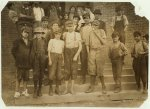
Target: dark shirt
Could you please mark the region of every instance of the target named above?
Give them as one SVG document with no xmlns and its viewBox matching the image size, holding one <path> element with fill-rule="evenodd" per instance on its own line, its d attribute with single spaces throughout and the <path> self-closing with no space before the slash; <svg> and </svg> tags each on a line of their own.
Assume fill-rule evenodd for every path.
<svg viewBox="0 0 150 109">
<path fill-rule="evenodd" d="M 19 38 L 20 39 L 16 39 L 13 44 L 12 53 L 13 56 L 15 60 L 16 67 L 21 68 L 25 68 L 29 69 L 30 67 L 30 57 L 31 45 L 31 41 L 28 40 L 27 46 L 25 43 L 23 39 Z"/>
</svg>

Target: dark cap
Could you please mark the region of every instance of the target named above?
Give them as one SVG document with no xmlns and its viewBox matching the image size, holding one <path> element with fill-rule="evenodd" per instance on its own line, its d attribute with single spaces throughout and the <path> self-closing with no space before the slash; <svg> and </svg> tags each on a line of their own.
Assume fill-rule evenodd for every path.
<svg viewBox="0 0 150 109">
<path fill-rule="evenodd" d="M 42 21 L 48 21 L 48 17 L 47 16 L 43 16 L 42 19 Z"/>
<path fill-rule="evenodd" d="M 119 37 L 119 33 L 117 32 L 113 32 L 112 34 L 112 38 Z"/>
<path fill-rule="evenodd" d="M 30 31 L 29 27 L 24 26 L 22 27 L 21 28 L 21 32 L 24 32 L 22 31 L 29 33 Z"/>
<path fill-rule="evenodd" d="M 93 13 L 95 14 L 99 14 L 102 15 L 101 10 L 99 9 L 95 9 Z"/>
<path fill-rule="evenodd" d="M 122 11 L 123 11 L 122 7 L 121 6 L 117 6 L 115 9 L 115 12 Z"/>
<path fill-rule="evenodd" d="M 92 22 L 92 26 L 93 25 L 99 26 L 100 24 L 101 23 L 97 20 L 95 20 Z"/>
</svg>

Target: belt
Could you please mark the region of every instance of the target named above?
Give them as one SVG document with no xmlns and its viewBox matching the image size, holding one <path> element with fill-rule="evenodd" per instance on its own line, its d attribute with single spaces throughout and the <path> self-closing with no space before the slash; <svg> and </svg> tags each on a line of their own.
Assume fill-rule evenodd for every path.
<svg viewBox="0 0 150 109">
<path fill-rule="evenodd" d="M 90 48 L 90 50 L 94 50 L 97 51 L 102 49 L 100 48 Z"/>
</svg>

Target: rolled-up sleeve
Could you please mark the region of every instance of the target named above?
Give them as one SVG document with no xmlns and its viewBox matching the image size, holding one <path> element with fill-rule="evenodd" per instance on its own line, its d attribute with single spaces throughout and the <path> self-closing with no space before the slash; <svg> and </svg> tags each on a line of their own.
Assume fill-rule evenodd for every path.
<svg viewBox="0 0 150 109">
<path fill-rule="evenodd" d="M 124 15 L 123 14 L 124 24 L 126 27 L 129 23 L 127 17 Z"/>
</svg>

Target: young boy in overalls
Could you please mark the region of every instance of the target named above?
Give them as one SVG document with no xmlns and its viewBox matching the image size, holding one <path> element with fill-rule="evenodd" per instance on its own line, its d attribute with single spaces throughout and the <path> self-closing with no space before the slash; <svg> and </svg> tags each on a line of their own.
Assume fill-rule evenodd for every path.
<svg viewBox="0 0 150 109">
<path fill-rule="evenodd" d="M 135 43 L 131 52 L 131 56 L 133 57 L 133 69 L 135 73 L 135 78 L 137 86 L 137 90 L 140 91 L 141 89 L 140 79 L 141 81 L 142 79 L 143 87 L 143 93 L 147 93 L 147 69 L 145 55 L 149 54 L 148 53 L 148 44 L 141 40 L 141 33 L 137 31 L 136 31 L 133 33 L 134 37 Z"/>
<path fill-rule="evenodd" d="M 75 94 L 74 87 L 74 81 L 76 78 L 78 66 L 78 56 L 79 56 L 82 49 L 81 38 L 80 33 L 75 32 L 74 29 L 74 25 L 72 20 L 68 20 L 67 22 L 66 20 L 66 27 L 68 31 L 69 32 L 65 32 L 63 36 L 63 38 L 65 42 L 64 60 L 65 64 L 65 89 L 64 94 L 67 94 L 68 92 L 68 85 L 70 78 L 71 80 L 71 91 L 70 89 L 71 94 Z"/>
<path fill-rule="evenodd" d="M 15 93 L 14 97 L 17 98 L 21 95 L 20 92 L 20 84 L 21 80 L 23 80 L 23 84 L 24 92 L 23 90 L 22 95 L 29 96 L 27 88 L 27 82 L 29 79 L 29 69 L 31 68 L 30 63 L 30 58 L 29 60 L 31 48 L 31 41 L 29 39 L 29 28 L 27 27 L 22 27 L 21 30 L 21 37 L 20 37 L 16 40 L 14 42 L 12 50 L 12 54 L 15 60 L 16 68 L 17 68 L 16 77 L 16 84 Z"/>
<path fill-rule="evenodd" d="M 129 23 L 128 24 L 128 20 L 126 16 L 126 15 L 123 14 L 123 12 L 122 7 L 119 6 L 115 8 L 116 15 L 112 18 L 112 23 L 111 24 L 112 30 L 118 32 L 120 37 L 119 38 L 120 42 L 124 43 L 125 45 L 125 32 Z"/>
<path fill-rule="evenodd" d="M 56 94 L 60 95 L 61 93 L 60 88 L 60 84 L 63 77 L 61 70 L 61 68 L 63 61 L 64 45 L 64 41 L 62 40 L 60 40 L 60 38 L 62 34 L 61 30 L 59 28 L 59 30 L 54 32 L 55 38 L 50 40 L 48 45 L 48 49 L 49 65 L 50 68 L 49 73 L 49 82 L 50 80 L 49 95 L 52 96 L 53 94 L 53 89 L 52 84 L 54 80 L 56 80 L 55 83 L 56 81 L 56 86 L 55 90 Z"/>
<path fill-rule="evenodd" d="M 34 87 L 34 91 L 33 98 L 37 98 L 38 96 L 42 96 L 41 87 L 42 89 L 42 82 L 45 70 L 45 68 L 46 54 L 47 48 L 45 38 L 43 36 L 44 33 L 41 27 L 36 27 L 34 30 L 34 38 L 33 40 L 31 54 L 32 52 L 31 56 L 32 60 L 33 74 Z"/>
<path fill-rule="evenodd" d="M 126 54 L 127 56 L 128 51 L 124 44 L 119 41 L 119 33 L 117 32 L 113 32 L 112 37 L 113 43 L 110 45 L 109 50 L 109 58 L 111 59 L 112 67 L 113 76 L 115 83 L 115 87 L 114 92 L 117 93 L 121 91 L 121 78 L 122 72 L 123 62 L 123 58 Z"/>
<path fill-rule="evenodd" d="M 105 62 L 106 54 L 106 45 L 105 47 L 106 41 L 106 35 L 103 29 L 99 29 L 99 24 L 100 24 L 98 20 L 94 20 L 92 24 L 92 26 L 93 30 L 90 33 L 87 39 L 86 44 L 88 56 L 88 66 L 89 72 L 88 72 L 90 76 L 90 86 L 86 91 L 86 93 L 90 93 L 94 91 L 95 81 L 97 75 L 100 79 L 102 86 L 102 93 L 105 94 L 106 94 L 106 88 L 104 80 L 104 74 L 103 76 Z"/>
</svg>

